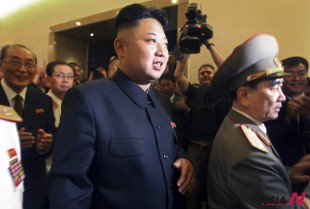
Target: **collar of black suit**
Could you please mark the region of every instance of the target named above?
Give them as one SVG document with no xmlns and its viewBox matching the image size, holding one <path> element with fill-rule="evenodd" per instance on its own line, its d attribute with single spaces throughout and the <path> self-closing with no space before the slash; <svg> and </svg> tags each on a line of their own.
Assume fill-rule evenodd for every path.
<svg viewBox="0 0 310 209">
<path fill-rule="evenodd" d="M 139 87 L 137 83 L 133 82 L 122 70 L 117 70 L 113 77 L 110 79 L 112 80 L 117 84 L 128 97 L 141 108 L 144 108 L 151 103 L 154 107 L 155 106 L 157 105 L 157 101 L 155 96 L 153 87 L 150 87 L 148 93 L 144 91 Z"/>
</svg>

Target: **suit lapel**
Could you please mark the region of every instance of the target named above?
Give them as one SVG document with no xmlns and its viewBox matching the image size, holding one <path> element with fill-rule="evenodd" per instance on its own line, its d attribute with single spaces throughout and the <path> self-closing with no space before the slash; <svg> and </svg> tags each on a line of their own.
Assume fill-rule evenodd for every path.
<svg viewBox="0 0 310 209">
<path fill-rule="evenodd" d="M 1 84 L 0 82 L 0 104 L 7 106 L 10 106 L 10 104 L 5 93 Z"/>
</svg>

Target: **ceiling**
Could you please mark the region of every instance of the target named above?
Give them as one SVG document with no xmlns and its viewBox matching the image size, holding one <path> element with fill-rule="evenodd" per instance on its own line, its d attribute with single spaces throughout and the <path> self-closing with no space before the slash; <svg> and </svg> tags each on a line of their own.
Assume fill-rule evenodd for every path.
<svg viewBox="0 0 310 209">
<path fill-rule="evenodd" d="M 100 42 L 103 40 L 113 40 L 115 36 L 114 27 L 115 19 L 110 19 L 112 20 L 108 20 L 95 23 L 78 27 L 55 33 L 59 35 L 60 35 L 80 41 L 86 43 L 91 43 Z M 170 7 L 164 8 L 168 16 L 169 20 L 169 25 L 167 29 L 168 32 L 177 30 L 177 21 L 178 13 L 177 15 L 178 10 L 177 6 L 174 6 Z M 91 37 L 90 35 L 91 33 L 95 34 Z"/>
</svg>

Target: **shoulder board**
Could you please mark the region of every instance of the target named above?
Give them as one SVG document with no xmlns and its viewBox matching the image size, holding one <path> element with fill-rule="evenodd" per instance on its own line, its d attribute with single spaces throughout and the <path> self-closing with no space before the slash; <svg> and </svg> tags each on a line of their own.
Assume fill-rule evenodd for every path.
<svg viewBox="0 0 310 209">
<path fill-rule="evenodd" d="M 249 127 L 243 124 L 240 125 L 242 131 L 246 138 L 250 143 L 252 146 L 266 153 L 268 153 L 269 152 L 262 141 L 261 140 L 253 130 Z"/>
<path fill-rule="evenodd" d="M 7 120 L 7 121 L 20 122 L 22 121 L 22 119 L 15 111 L 12 107 L 0 105 L 0 119 Z"/>
<path fill-rule="evenodd" d="M 310 209 L 310 200 L 306 197 L 305 196 L 304 202 L 303 202 L 306 207 L 306 209 Z"/>
<path fill-rule="evenodd" d="M 268 137 L 267 137 L 260 132 L 258 131 L 255 132 L 258 137 L 263 141 L 266 146 L 271 146 L 271 143 Z"/>
</svg>

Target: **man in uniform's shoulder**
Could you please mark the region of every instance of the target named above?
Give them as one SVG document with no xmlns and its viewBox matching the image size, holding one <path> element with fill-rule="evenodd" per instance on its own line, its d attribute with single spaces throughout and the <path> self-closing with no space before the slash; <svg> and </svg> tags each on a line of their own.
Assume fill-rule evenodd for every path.
<svg viewBox="0 0 310 209">
<path fill-rule="evenodd" d="M 23 183 L 25 176 L 23 168 L 21 161 L 21 153 L 19 139 L 17 130 L 15 122 L 20 122 L 22 120 L 12 107 L 0 105 L 0 170 L 0 204 L 2 208 L 11 209 L 22 209 L 23 192 L 24 188 Z"/>
</svg>

